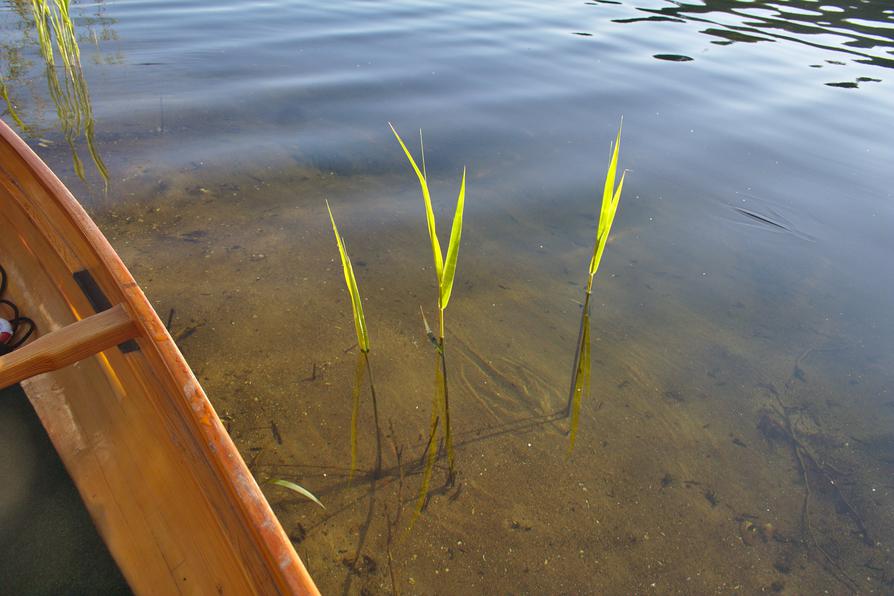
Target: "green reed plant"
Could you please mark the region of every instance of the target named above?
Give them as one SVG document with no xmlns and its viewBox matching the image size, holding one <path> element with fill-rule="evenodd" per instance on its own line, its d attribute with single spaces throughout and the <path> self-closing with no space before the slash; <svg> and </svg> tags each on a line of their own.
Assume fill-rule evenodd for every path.
<svg viewBox="0 0 894 596">
<path fill-rule="evenodd" d="M 369 356 L 370 348 L 370 342 L 359 289 L 353 269 L 351 261 L 346 249 L 344 240 L 339 232 L 330 207 L 327 200 L 326 205 L 332 227 L 336 240 L 341 261 L 346 284 L 351 300 L 353 317 L 358 344 L 360 350 L 355 371 L 352 402 L 351 445 L 352 462 L 350 473 L 352 477 L 357 465 L 357 449 L 359 417 L 360 391 L 362 385 L 364 370 L 368 376 L 369 386 L 373 404 L 374 419 L 376 430 L 376 457 L 374 477 L 378 477 L 381 472 L 382 461 L 381 434 L 378 415 L 377 398 Z"/>
<path fill-rule="evenodd" d="M 402 139 L 393 126 L 389 123 L 392 131 L 409 161 L 419 181 L 425 206 L 427 227 L 430 240 L 438 286 L 438 334 L 436 338 L 425 322 L 427 333 L 434 344 L 440 357 L 443 415 L 449 470 L 449 479 L 453 479 L 455 471 L 453 446 L 449 410 L 449 401 L 445 347 L 445 311 L 452 293 L 461 238 L 466 184 L 466 171 L 464 167 L 446 257 L 443 256 L 436 229 L 436 223 L 425 168 L 424 146 L 420 130 L 420 141 L 422 165 L 421 170 Z"/>
<path fill-rule="evenodd" d="M 578 337 L 576 346 L 574 363 L 568 401 L 566 408 L 566 416 L 571 416 L 570 444 L 569 448 L 573 449 L 578 429 L 580 409 L 583 397 L 590 392 L 591 363 L 590 352 L 590 299 L 593 285 L 617 211 L 626 173 L 622 172 L 620 180 L 615 187 L 620 144 L 621 130 L 619 126 L 605 179 L 594 248 L 588 270 L 588 275 Z"/>
</svg>

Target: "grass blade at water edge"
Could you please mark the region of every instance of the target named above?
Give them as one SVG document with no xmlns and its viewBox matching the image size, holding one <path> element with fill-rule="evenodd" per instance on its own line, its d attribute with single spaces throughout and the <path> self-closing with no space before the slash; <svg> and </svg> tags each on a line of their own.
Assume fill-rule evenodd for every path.
<svg viewBox="0 0 894 596">
<path fill-rule="evenodd" d="M 594 250 L 589 267 L 589 277 L 586 290 L 588 294 L 592 291 L 592 283 L 598 269 L 612 223 L 616 214 L 626 173 L 622 173 L 621 181 L 615 191 L 615 183 L 620 144 L 621 126 L 619 129 L 613 149 L 605 180 L 602 200 L 597 227 L 596 240 L 594 246 Z"/>
<path fill-rule="evenodd" d="M 299 494 L 314 502 L 325 510 L 325 506 L 320 502 L 318 498 L 309 491 L 296 483 L 282 479 L 270 479 L 268 483 L 283 487 Z"/>
<path fill-rule="evenodd" d="M 399 135 L 393 125 L 389 123 L 392 131 L 399 143 L 410 163 L 419 181 L 421 188 L 425 205 L 427 226 L 433 253 L 436 274 L 439 284 L 442 277 L 443 266 L 444 268 L 442 253 L 436 231 L 436 223 L 430 193 L 425 175 L 418 167 L 412 155 Z M 422 157 L 424 165 L 424 152 Z M 422 137 L 420 132 L 420 143 Z"/>
<path fill-rule="evenodd" d="M 346 284 L 350 295 L 355 326 L 358 341 L 361 351 L 368 352 L 370 348 L 368 333 L 359 290 L 353 270 L 351 262 L 346 250 L 343 239 L 339 233 L 330 207 L 327 200 L 326 204 L 334 234 L 336 239 L 341 260 Z"/>
<path fill-rule="evenodd" d="M 614 144 L 605 180 L 597 225 L 596 239 L 588 271 L 588 277 L 578 337 L 576 345 L 573 369 L 565 415 L 571 417 L 570 432 L 569 455 L 573 450 L 579 426 L 580 412 L 583 398 L 590 393 L 591 373 L 590 336 L 590 300 L 593 282 L 597 272 L 618 207 L 627 171 L 623 171 L 616 189 L 615 185 L 618 163 L 622 120 Z"/>
<path fill-rule="evenodd" d="M 466 171 L 464 167 L 459 194 L 451 231 L 447 254 L 442 275 L 439 286 L 440 296 L 439 302 L 441 310 L 446 309 L 452 290 L 455 274 L 459 248 L 461 239 L 465 196 L 466 176 Z"/>
</svg>

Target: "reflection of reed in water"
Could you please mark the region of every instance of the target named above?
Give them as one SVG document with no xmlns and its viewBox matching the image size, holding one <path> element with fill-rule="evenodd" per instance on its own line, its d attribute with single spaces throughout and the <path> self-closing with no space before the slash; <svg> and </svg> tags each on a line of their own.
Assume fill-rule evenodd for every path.
<svg viewBox="0 0 894 596">
<path fill-rule="evenodd" d="M 618 206 L 626 173 L 622 172 L 621 178 L 616 189 L 615 184 L 621 132 L 619 128 L 606 177 L 602 201 L 597 228 L 597 232 L 593 255 L 590 262 L 588 279 L 581 318 L 580 329 L 576 347 L 572 377 L 566 409 L 566 416 L 571 416 L 569 450 L 573 450 L 578 430 L 581 404 L 584 396 L 589 394 L 591 373 L 590 344 L 590 300 L 593 282 L 601 260 Z"/>
<path fill-rule="evenodd" d="M 0 74 L 0 97 L 2 97 L 6 105 L 6 113 L 8 113 L 13 120 L 22 130 L 27 131 L 28 128 L 17 114 L 14 104 L 9 95 L 4 77 Z"/>
<path fill-rule="evenodd" d="M 32 0 L 32 13 L 43 59 L 50 97 L 56 107 L 58 118 L 64 137 L 70 147 L 75 171 L 79 178 L 85 179 L 85 170 L 76 148 L 76 141 L 83 135 L 89 154 L 106 186 L 109 178 L 107 169 L 95 145 L 94 132 L 95 125 L 89 92 L 81 65 L 79 48 L 69 8 L 69 0 L 53 0 L 52 6 L 47 0 Z M 57 50 L 64 75 L 60 81 L 56 61 Z M 12 105 L 4 89 L 4 97 L 7 101 L 7 107 Z M 20 121 L 13 116 L 20 125 Z"/>
</svg>

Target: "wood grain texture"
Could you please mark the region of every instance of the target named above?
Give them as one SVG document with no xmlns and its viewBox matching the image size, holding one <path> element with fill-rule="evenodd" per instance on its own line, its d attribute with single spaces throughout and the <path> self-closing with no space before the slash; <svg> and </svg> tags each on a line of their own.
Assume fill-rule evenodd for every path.
<svg viewBox="0 0 894 596">
<path fill-rule="evenodd" d="M 45 335 L 0 358 L 0 388 L 4 388 L 39 374 L 56 370 L 87 358 L 134 337 L 136 333 L 136 327 L 124 307 L 120 304 L 110 309 L 83 319 L 54 332 Z"/>
<path fill-rule="evenodd" d="M 4 123 L 0 122 L 0 228 L 12 232 L 0 234 L 0 259 L 10 276 L 9 295 L 36 324 L 41 337 L 94 315 L 92 307 L 72 277 L 74 271 L 88 270 L 112 305 L 122 305 L 131 317 L 139 350 L 125 354 L 115 348 L 21 383 L 126 579 L 137 594 L 315 594 L 319 593 L 204 393 L 155 311 L 120 259 L 83 209 L 40 159 Z"/>
</svg>

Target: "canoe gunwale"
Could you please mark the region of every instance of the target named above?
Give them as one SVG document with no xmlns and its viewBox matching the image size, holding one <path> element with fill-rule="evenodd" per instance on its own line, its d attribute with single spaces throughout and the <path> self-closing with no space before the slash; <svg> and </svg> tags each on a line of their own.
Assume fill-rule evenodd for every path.
<svg viewBox="0 0 894 596">
<path fill-rule="evenodd" d="M 177 389 L 181 398 L 174 414 L 201 446 L 201 452 L 218 480 L 217 485 L 226 489 L 228 500 L 264 561 L 272 581 L 282 594 L 314 594 L 318 591 L 234 444 L 212 407 L 204 392 L 164 325 L 118 255 L 85 210 L 53 172 L 7 124 L 0 119 L 0 137 L 21 159 L 67 220 L 68 225 L 78 230 L 92 254 L 103 270 L 103 278 L 112 282 L 118 295 L 108 297 L 113 304 L 122 304 L 132 318 L 137 330 L 136 337 L 150 364 L 157 368 L 155 374 Z M 70 262 L 70 255 L 59 252 L 63 261 Z M 22 205 L 23 209 L 34 218 L 27 205 Z"/>
</svg>

